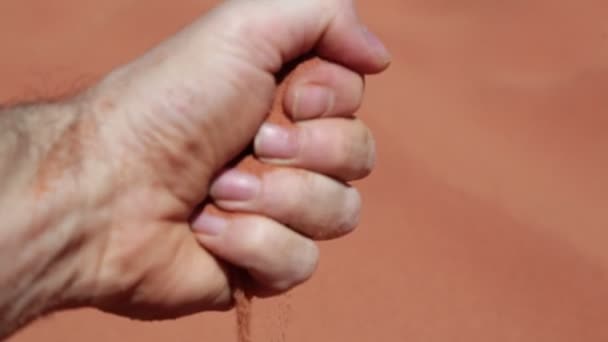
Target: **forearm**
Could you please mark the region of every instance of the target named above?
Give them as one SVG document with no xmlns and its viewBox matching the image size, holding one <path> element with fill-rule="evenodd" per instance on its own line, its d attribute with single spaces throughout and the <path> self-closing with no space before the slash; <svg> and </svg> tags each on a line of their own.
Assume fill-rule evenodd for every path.
<svg viewBox="0 0 608 342">
<path fill-rule="evenodd" d="M 78 304 L 84 298 L 78 298 L 76 288 L 84 284 L 77 284 L 82 278 L 79 267 L 82 250 L 78 247 L 86 238 L 85 232 L 80 231 L 82 213 L 76 210 L 79 198 L 70 194 L 72 187 L 64 182 L 69 179 L 70 161 L 76 151 L 57 151 L 62 141 L 73 129 L 78 115 L 76 106 L 67 103 L 24 106 L 0 111 L 0 338 L 12 332 L 18 327 L 50 309 Z"/>
</svg>

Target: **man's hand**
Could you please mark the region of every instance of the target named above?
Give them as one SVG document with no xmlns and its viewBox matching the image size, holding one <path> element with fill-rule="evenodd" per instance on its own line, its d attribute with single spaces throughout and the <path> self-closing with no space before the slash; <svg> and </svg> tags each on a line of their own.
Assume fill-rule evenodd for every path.
<svg viewBox="0 0 608 342">
<path fill-rule="evenodd" d="M 11 286 L 13 290 L 0 297 L 1 333 L 6 334 L 17 320 L 25 321 L 48 309 L 87 305 L 136 318 L 157 319 L 228 307 L 231 301 L 228 269 L 206 250 L 250 272 L 261 292 L 283 291 L 309 278 L 319 255 L 308 235 L 340 235 L 354 228 L 360 205 L 357 192 L 340 183 L 366 176 L 373 162 L 373 145 L 367 127 L 350 117 L 360 104 L 364 84 L 359 74 L 381 72 L 389 63 L 387 52 L 359 23 L 350 0 L 229 1 L 133 63 L 118 69 L 97 85 L 67 103 L 11 110 L 0 115 L 0 129 L 15 133 L 2 152 L 2 163 L 12 158 L 16 161 L 0 166 L 0 174 L 10 180 L 0 196 L 3 226 L 0 237 L 2 289 Z M 320 65 L 293 82 L 284 105 L 295 120 L 304 120 L 292 132 L 282 132 L 267 124 L 260 129 L 274 96 L 276 74 L 289 61 L 311 51 L 333 62 Z M 256 153 L 270 163 L 299 168 L 277 170 L 261 179 L 233 172 L 219 173 L 256 137 Z M 252 214 L 222 220 L 204 213 L 192 221 L 195 208 L 211 194 L 222 208 L 248 212 Z"/>
</svg>

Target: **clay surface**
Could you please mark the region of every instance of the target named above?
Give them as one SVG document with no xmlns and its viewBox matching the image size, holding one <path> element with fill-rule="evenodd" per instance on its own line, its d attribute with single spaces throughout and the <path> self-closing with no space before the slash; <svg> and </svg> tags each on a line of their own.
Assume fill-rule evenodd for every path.
<svg viewBox="0 0 608 342">
<path fill-rule="evenodd" d="M 390 73 L 367 80 L 368 97 L 360 114 L 376 133 L 379 151 L 378 169 L 371 178 L 361 183 L 365 204 L 361 228 L 349 238 L 323 244 L 319 273 L 307 284 L 283 298 L 255 301 L 253 331 L 254 342 L 372 341 L 465 342 L 608 341 L 608 152 L 608 4 L 595 0 L 409 0 L 359 0 L 360 14 L 389 44 L 395 58 Z M 53 0 L 0 0 L 0 100 L 8 100 L 34 93 L 51 94 L 95 78 L 138 55 L 204 12 L 212 3 L 204 0 Z M 124 341 L 235 341 L 234 313 L 209 313 L 165 323 L 139 323 L 87 310 L 49 316 L 11 339 L 15 342 Z"/>
</svg>

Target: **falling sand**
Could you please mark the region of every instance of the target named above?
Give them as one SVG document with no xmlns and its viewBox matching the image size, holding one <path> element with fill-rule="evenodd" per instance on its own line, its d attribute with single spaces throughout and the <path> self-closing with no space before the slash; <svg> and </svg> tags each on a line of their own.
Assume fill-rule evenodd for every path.
<svg viewBox="0 0 608 342">
<path fill-rule="evenodd" d="M 248 291 L 247 284 L 247 275 L 243 272 L 235 272 L 233 278 L 234 296 L 234 301 L 236 306 L 238 342 L 252 342 L 251 331 L 252 309 L 251 295 Z M 277 89 L 273 105 L 269 114 L 267 121 L 277 125 L 286 126 L 292 125 L 292 122 L 286 114 L 283 107 L 285 93 L 290 81 L 298 74 L 313 66 L 320 61 L 316 59 L 310 59 L 301 63 L 282 80 Z M 259 175 L 272 169 L 272 166 L 263 164 L 251 154 L 238 163 L 237 169 Z M 280 336 L 284 336 L 283 332 Z"/>
<path fill-rule="evenodd" d="M 238 275 L 234 278 L 239 278 L 239 280 L 234 282 L 234 291 L 233 295 L 236 308 L 237 324 L 237 332 L 238 342 L 252 342 L 251 333 L 252 303 L 250 294 L 247 291 L 245 284 L 241 281 L 242 277 Z"/>
</svg>

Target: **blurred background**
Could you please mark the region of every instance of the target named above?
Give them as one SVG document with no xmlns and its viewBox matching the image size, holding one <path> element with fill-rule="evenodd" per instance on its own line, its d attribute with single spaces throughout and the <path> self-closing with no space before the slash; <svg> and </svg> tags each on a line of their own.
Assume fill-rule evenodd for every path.
<svg viewBox="0 0 608 342">
<path fill-rule="evenodd" d="M 608 2 L 597 0 L 359 0 L 360 13 L 371 28 L 388 43 L 395 61 L 388 73 L 368 79 L 368 95 L 361 115 L 376 133 L 380 156 L 376 173 L 361 184 L 365 202 L 362 227 L 349 238 L 323 244 L 320 271 L 308 284 L 276 299 L 254 302 L 254 335 L 257 342 L 348 341 L 352 342 L 395 341 L 429 342 L 460 341 L 608 341 L 608 110 Z M 1 0 L 0 5 L 0 103 L 59 94 L 95 81 L 116 66 L 129 61 L 206 12 L 215 2 L 199 0 Z M 141 323 L 85 310 L 48 316 L 12 338 L 11 342 L 47 341 L 236 341 L 234 313 L 207 313 L 171 322 Z"/>
</svg>

